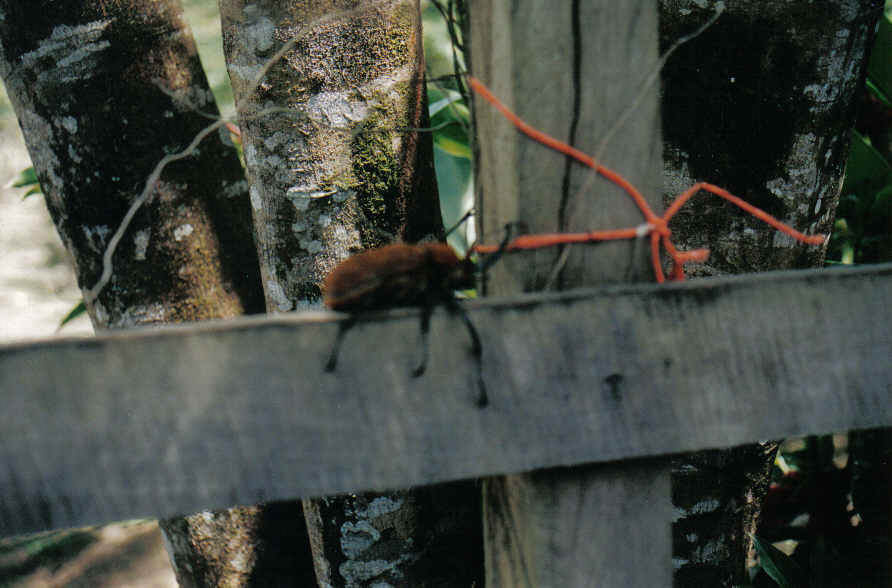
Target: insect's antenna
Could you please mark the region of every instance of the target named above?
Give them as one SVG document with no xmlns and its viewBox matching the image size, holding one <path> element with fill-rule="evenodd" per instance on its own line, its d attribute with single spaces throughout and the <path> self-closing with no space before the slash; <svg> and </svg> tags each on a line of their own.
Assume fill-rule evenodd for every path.
<svg viewBox="0 0 892 588">
<path fill-rule="evenodd" d="M 445 232 L 444 236 L 447 237 L 462 225 L 468 219 L 476 214 L 475 208 L 471 208 L 451 227 Z"/>
<path fill-rule="evenodd" d="M 481 262 L 478 267 L 478 272 L 485 277 L 487 270 L 494 265 L 501 257 L 507 249 L 513 235 L 513 229 L 520 229 L 523 223 L 517 222 L 512 222 L 505 225 L 505 234 L 496 251 L 492 253 L 483 260 Z"/>
</svg>

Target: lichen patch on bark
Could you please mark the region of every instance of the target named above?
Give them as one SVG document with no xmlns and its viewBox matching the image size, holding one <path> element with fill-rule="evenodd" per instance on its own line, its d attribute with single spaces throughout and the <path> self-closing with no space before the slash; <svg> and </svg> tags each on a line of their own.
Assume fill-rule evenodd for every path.
<svg viewBox="0 0 892 588">
<path fill-rule="evenodd" d="M 860 86 L 865 63 L 863 58 L 873 21 L 858 1 L 849 0 L 806 7 L 804 3 L 767 4 L 748 2 L 731 4 L 712 27 L 674 53 L 664 68 L 664 191 L 666 202 L 695 181 L 707 181 L 721 186 L 800 230 L 829 233 L 847 152 L 855 92 Z M 675 236 L 686 247 L 709 247 L 713 253 L 707 264 L 690 267 L 696 275 L 811 265 L 821 260 L 824 251 L 800 245 L 719 200 L 705 196 L 695 198 L 679 216 Z M 716 2 L 682 3 L 683 7 L 665 8 L 660 40 L 665 47 L 679 37 L 687 23 L 708 14 Z M 742 38 L 748 43 L 748 51 L 739 51 Z"/>
<path fill-rule="evenodd" d="M 282 289 L 266 295 L 269 308 L 283 308 L 282 293 L 295 305 L 320 300 L 319 284 L 338 262 L 360 249 L 381 244 L 401 233 L 407 221 L 407 201 L 436 194 L 414 194 L 417 155 L 415 139 L 405 139 L 406 128 L 423 126 L 412 113 L 423 112 L 417 36 L 418 17 L 414 1 L 392 0 L 333 6 L 299 4 L 249 4 L 234 0 L 223 6 L 225 47 L 241 122 L 246 160 L 251 181 L 251 201 L 262 260 L 270 277 L 265 283 Z M 269 58 L 291 41 L 294 45 L 278 62 L 268 63 Z M 254 81 L 260 71 L 267 71 L 265 78 L 255 86 Z M 279 111 L 259 115 L 273 107 Z"/>
</svg>

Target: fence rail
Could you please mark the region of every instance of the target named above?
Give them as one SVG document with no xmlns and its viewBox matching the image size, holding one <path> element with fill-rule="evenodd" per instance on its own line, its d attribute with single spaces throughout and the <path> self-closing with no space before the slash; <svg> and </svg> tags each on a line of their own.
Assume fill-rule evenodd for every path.
<svg viewBox="0 0 892 588">
<path fill-rule="evenodd" d="M 235 504 L 363 490 L 405 487 L 552 467 L 663 455 L 800 434 L 892 426 L 892 264 L 852 269 L 771 273 L 663 286 L 637 285 L 466 303 L 484 341 L 484 377 L 489 389 L 491 406 L 477 409 L 474 372 L 465 327 L 443 311 L 433 317 L 429 372 L 418 379 L 409 375 L 418 353 L 417 313 L 402 309 L 368 318 L 347 334 L 336 373 L 322 371 L 337 330 L 338 314 L 311 313 L 135 331 L 92 338 L 0 345 L 0 536 L 144 516 L 164 516 Z"/>
</svg>

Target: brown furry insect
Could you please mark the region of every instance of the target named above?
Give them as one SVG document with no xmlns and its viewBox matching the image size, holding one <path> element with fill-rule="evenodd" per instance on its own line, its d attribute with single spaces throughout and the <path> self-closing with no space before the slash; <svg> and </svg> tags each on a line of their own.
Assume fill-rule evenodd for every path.
<svg viewBox="0 0 892 588">
<path fill-rule="evenodd" d="M 371 250 L 352 256 L 334 268 L 323 283 L 324 301 L 330 309 L 353 313 L 349 319 L 341 322 L 334 347 L 325 368 L 329 372 L 334 371 L 344 334 L 360 319 L 361 312 L 403 306 L 416 306 L 422 309 L 420 327 L 422 342 L 422 359 L 411 375 L 418 377 L 424 373 L 429 353 L 428 335 L 431 315 L 436 306 L 442 304 L 452 314 L 457 314 L 465 324 L 472 341 L 472 353 L 475 363 L 478 388 L 477 405 L 483 407 L 489 403 L 482 375 L 482 345 L 478 334 L 466 312 L 455 298 L 454 290 L 474 288 L 477 276 L 485 277 L 487 271 L 505 252 L 514 232 L 522 232 L 526 229 L 520 222 L 506 224 L 504 237 L 499 246 L 476 265 L 470 258 L 473 247 L 466 257 L 460 258 L 451 247 L 444 243 L 394 244 Z M 451 233 L 474 214 L 472 208 L 445 234 Z"/>
<path fill-rule="evenodd" d="M 334 310 L 350 312 L 382 309 L 403 306 L 422 306 L 444 302 L 444 298 L 453 299 L 453 290 L 473 288 L 476 266 L 469 258 L 460 259 L 449 245 L 442 243 L 424 243 L 414 245 L 394 244 L 366 251 L 353 256 L 340 263 L 327 277 L 323 286 L 325 305 Z"/>
<path fill-rule="evenodd" d="M 477 404 L 484 407 L 488 401 L 482 374 L 482 347 L 479 336 L 465 311 L 455 298 L 454 290 L 474 288 L 477 266 L 468 258 L 460 258 L 451 247 L 443 243 L 425 243 L 421 244 L 394 244 L 363 252 L 346 259 L 333 270 L 323 284 L 324 303 L 333 310 L 355 313 L 404 306 L 416 306 L 421 308 L 422 359 L 412 373 L 413 377 L 421 376 L 426 368 L 428 353 L 428 334 L 431 314 L 437 305 L 444 305 L 450 313 L 459 315 L 468 329 L 472 344 L 472 352 L 477 368 L 478 392 Z M 336 368 L 339 351 L 344 335 L 360 319 L 353 313 L 350 318 L 340 323 L 336 341 L 325 370 L 332 371 Z"/>
</svg>

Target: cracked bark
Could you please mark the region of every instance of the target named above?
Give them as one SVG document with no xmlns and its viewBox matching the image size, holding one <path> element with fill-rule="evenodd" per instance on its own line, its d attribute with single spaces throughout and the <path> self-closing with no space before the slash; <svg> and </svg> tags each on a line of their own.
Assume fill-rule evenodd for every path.
<svg viewBox="0 0 892 588">
<path fill-rule="evenodd" d="M 875 26 L 884 3 L 855 0 L 811 2 L 796 1 L 772 3 L 740 0 L 726 3 L 727 10 L 711 28 L 676 52 L 663 70 L 664 203 L 698 180 L 716 183 L 797 228 L 828 233 L 832 229 L 859 93 L 862 87 Z M 747 583 L 746 558 L 753 550 L 751 541 L 776 449 L 774 442 L 726 450 L 705 452 L 677 458 L 674 465 L 673 500 L 678 512 L 674 530 L 675 583 L 680 586 L 728 586 Z M 712 253 L 707 263 L 689 266 L 689 275 L 700 276 L 817 266 L 823 262 L 824 249 L 808 249 L 717 199 L 702 196 L 683 209 L 671 226 L 675 241 L 684 248 L 709 247 Z M 714 10 L 716 4 L 681 0 L 661 0 L 661 44 L 664 49 L 690 29 L 691 20 L 704 18 Z"/>
</svg>

